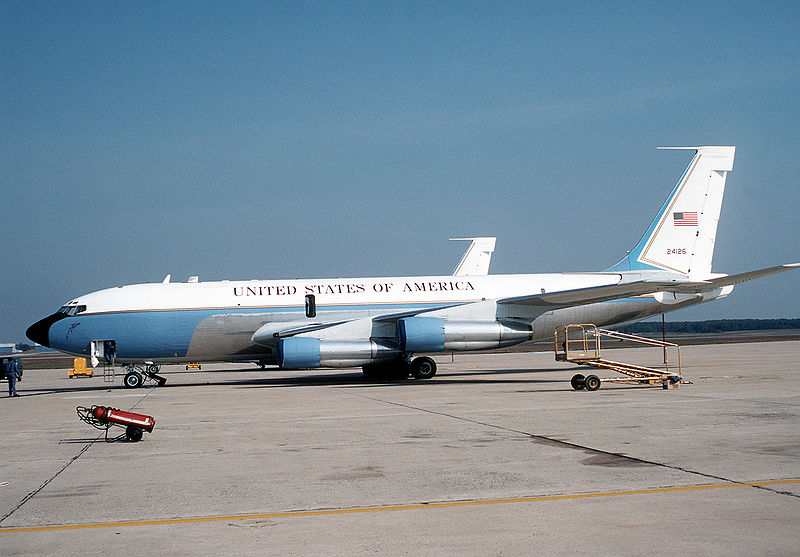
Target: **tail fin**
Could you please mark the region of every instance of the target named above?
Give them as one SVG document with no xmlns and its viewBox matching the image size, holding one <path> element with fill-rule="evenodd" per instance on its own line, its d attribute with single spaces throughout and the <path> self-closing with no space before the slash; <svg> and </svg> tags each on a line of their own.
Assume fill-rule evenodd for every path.
<svg viewBox="0 0 800 557">
<path fill-rule="evenodd" d="M 617 271 L 658 269 L 672 271 L 696 277 L 710 274 L 715 240 L 727 173 L 733 169 L 735 146 L 703 146 L 699 147 L 669 147 L 661 149 L 689 149 L 697 152 L 678 183 L 638 244 L 626 257 L 608 270 Z"/>
<path fill-rule="evenodd" d="M 450 240 L 471 240 L 471 244 L 451 274 L 457 276 L 482 275 L 487 275 L 491 261 L 492 253 L 494 252 L 496 241 L 496 237 L 476 237 L 472 238 L 450 238 Z"/>
</svg>

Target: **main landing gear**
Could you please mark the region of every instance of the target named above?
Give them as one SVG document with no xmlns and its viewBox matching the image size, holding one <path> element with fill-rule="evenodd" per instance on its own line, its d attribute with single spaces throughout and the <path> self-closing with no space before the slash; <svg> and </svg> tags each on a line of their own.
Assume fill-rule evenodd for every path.
<svg viewBox="0 0 800 557">
<path fill-rule="evenodd" d="M 123 385 L 127 388 L 137 388 L 141 387 L 146 379 L 157 381 L 158 386 L 163 386 L 166 382 L 166 378 L 157 374 L 161 367 L 157 364 L 152 363 L 146 364 L 126 364 L 122 367 L 125 373 L 123 380 Z"/>
<path fill-rule="evenodd" d="M 419 357 L 412 360 L 409 366 L 411 375 L 417 379 L 430 379 L 436 374 L 437 368 L 435 361 L 429 357 Z"/>
<path fill-rule="evenodd" d="M 386 379 L 393 380 L 407 379 L 409 375 L 417 379 L 430 379 L 436 374 L 437 368 L 436 362 L 431 357 L 418 357 L 413 359 L 410 363 L 402 360 L 366 365 L 362 367 L 363 374 L 366 378 L 378 380 Z"/>
</svg>

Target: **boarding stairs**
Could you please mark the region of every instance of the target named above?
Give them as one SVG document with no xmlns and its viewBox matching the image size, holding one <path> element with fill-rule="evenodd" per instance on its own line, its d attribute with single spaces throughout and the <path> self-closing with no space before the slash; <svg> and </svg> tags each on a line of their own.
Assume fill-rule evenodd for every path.
<svg viewBox="0 0 800 557">
<path fill-rule="evenodd" d="M 682 380 L 680 348 L 677 344 L 599 328 L 592 324 L 572 324 L 555 328 L 555 360 L 615 371 L 623 376 L 600 378 L 594 375 L 586 377 L 580 374 L 575 375 L 571 382 L 574 389 L 597 390 L 602 382 L 618 382 L 654 385 L 660 384 L 665 388 L 676 388 Z M 654 347 L 660 349 L 661 355 L 656 359 L 649 353 L 648 365 L 643 365 L 614 361 L 601 357 L 601 338 L 625 342 L 630 345 Z M 669 353 L 673 354 L 673 365 L 669 361 Z"/>
<path fill-rule="evenodd" d="M 104 382 L 114 383 L 115 379 L 115 367 L 113 363 L 105 362 L 104 360 L 103 371 L 103 378 Z"/>
</svg>

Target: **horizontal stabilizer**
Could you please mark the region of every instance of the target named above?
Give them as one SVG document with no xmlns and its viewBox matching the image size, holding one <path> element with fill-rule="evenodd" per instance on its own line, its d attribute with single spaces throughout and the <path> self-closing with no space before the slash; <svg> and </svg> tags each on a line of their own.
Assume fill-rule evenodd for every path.
<svg viewBox="0 0 800 557">
<path fill-rule="evenodd" d="M 707 283 L 692 282 L 676 278 L 675 280 L 648 280 L 585 288 L 502 299 L 498 300 L 498 304 L 512 304 L 543 307 L 551 309 L 575 306 L 653 293 L 659 291 L 671 291 L 679 287 L 683 287 L 690 284 L 696 286 L 706 284 L 705 289 L 710 289 Z"/>
<path fill-rule="evenodd" d="M 728 275 L 701 281 L 678 278 L 672 279 L 655 279 L 563 291 L 500 299 L 497 304 L 513 304 L 540 307 L 551 309 L 569 307 L 612 300 L 660 292 L 689 293 L 701 293 L 800 268 L 800 263 L 792 263 L 734 275 Z"/>
<path fill-rule="evenodd" d="M 800 268 L 800 263 L 793 263 L 732 275 L 728 275 L 707 280 L 700 284 L 689 284 L 680 286 L 669 290 L 677 292 L 698 292 L 712 288 L 719 288 L 738 284 L 752 280 L 784 272 Z"/>
</svg>

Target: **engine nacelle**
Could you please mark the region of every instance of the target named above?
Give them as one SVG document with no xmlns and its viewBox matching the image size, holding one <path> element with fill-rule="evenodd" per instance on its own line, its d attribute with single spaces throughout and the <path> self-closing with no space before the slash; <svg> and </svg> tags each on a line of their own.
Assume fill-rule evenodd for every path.
<svg viewBox="0 0 800 557">
<path fill-rule="evenodd" d="M 478 350 L 509 346 L 532 339 L 532 330 L 529 325 L 510 322 L 490 321 L 454 321 L 433 317 L 411 317 L 398 320 L 398 338 L 401 348 L 407 352 L 438 352 L 448 350 Z"/>
<path fill-rule="evenodd" d="M 279 367 L 293 369 L 328 367 L 357 367 L 400 358 L 402 354 L 397 348 L 371 340 L 321 340 L 317 338 L 305 337 L 292 337 L 279 340 L 277 344 L 278 360 Z"/>
</svg>

